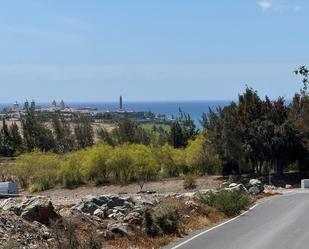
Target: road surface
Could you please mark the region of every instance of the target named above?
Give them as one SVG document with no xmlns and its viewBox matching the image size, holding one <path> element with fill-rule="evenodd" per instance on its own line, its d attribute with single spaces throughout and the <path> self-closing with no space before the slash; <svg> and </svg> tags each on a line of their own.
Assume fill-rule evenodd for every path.
<svg viewBox="0 0 309 249">
<path fill-rule="evenodd" d="M 194 238 L 188 241 L 188 239 L 181 241 L 178 244 L 166 247 L 172 249 L 260 249 L 304 249 L 309 248 L 309 192 L 303 192 L 299 191 L 298 193 L 292 193 L 275 197 L 261 203 L 247 213 L 224 225 L 217 227 Z"/>
</svg>

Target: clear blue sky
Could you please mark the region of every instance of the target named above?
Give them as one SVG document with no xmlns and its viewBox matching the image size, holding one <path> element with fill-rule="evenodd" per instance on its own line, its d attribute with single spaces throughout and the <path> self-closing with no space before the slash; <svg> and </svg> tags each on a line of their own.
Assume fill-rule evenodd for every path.
<svg viewBox="0 0 309 249">
<path fill-rule="evenodd" d="M 53 99 L 71 101 L 116 101 L 121 93 L 127 101 L 157 100 L 212 100 L 235 99 L 247 84 L 258 90 L 261 95 L 268 95 L 273 98 L 280 95 L 290 98 L 301 86 L 298 79 L 292 72 L 296 66 L 309 63 L 309 0 L 303 0 L 112 0 L 0 0 L 0 102 L 22 101 L 27 98 L 39 101 L 49 101 Z"/>
</svg>

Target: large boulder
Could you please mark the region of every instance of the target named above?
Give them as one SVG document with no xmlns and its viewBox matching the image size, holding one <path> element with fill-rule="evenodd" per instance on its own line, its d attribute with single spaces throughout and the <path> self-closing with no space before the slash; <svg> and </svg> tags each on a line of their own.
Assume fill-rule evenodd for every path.
<svg viewBox="0 0 309 249">
<path fill-rule="evenodd" d="M 249 192 L 255 195 L 260 193 L 264 191 L 264 187 L 261 181 L 257 179 L 251 179 L 248 184 L 249 188 Z M 251 192 L 250 190 L 251 188 Z"/>
<path fill-rule="evenodd" d="M 239 184 L 234 183 L 230 184 L 228 188 L 224 188 L 227 190 L 232 191 L 240 191 L 248 193 L 248 191 L 246 187 L 242 184 Z"/>
<path fill-rule="evenodd" d="M 260 180 L 256 179 L 252 179 L 249 181 L 249 185 L 254 186 L 262 186 L 262 182 Z"/>
<path fill-rule="evenodd" d="M 108 199 L 107 204 L 108 207 L 111 208 L 122 206 L 123 206 L 126 200 L 123 198 L 119 198 L 121 197 L 114 195 L 116 196 L 112 196 Z"/>
<path fill-rule="evenodd" d="M 30 197 L 32 198 L 27 198 L 19 202 L 14 199 L 8 199 L 1 203 L 0 208 L 6 211 L 13 211 L 16 215 L 20 216 L 26 220 L 33 222 L 36 221 L 46 225 L 48 225 L 52 222 L 60 218 L 60 214 L 57 214 L 52 204 L 49 199 L 44 198 L 40 197 Z"/>
<path fill-rule="evenodd" d="M 34 197 L 28 199 L 20 204 L 20 208 L 22 211 L 20 216 L 25 219 L 32 222 L 37 221 L 41 223 L 46 225 L 50 225 L 50 223 L 60 218 L 60 217 L 55 211 L 54 207 L 51 202 L 50 200 L 43 198 L 38 198 Z"/>
<path fill-rule="evenodd" d="M 94 211 L 100 208 L 96 203 L 91 201 L 92 200 L 86 200 L 84 199 L 79 202 L 79 203 L 72 207 L 73 210 L 76 210 L 81 212 L 87 214 L 93 215 Z"/>
<path fill-rule="evenodd" d="M 250 187 L 248 191 L 249 191 L 249 193 L 253 195 L 256 195 L 262 192 L 260 190 L 257 186 L 253 186 L 251 187 Z"/>
</svg>

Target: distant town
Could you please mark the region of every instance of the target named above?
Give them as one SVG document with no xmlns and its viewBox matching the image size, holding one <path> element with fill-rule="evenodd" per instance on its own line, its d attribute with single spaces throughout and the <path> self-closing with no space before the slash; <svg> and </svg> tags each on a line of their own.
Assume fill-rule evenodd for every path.
<svg viewBox="0 0 309 249">
<path fill-rule="evenodd" d="M 55 99 L 51 102 L 50 106 L 46 107 L 47 106 L 41 107 L 33 99 L 30 103 L 27 99 L 22 105 L 16 101 L 10 106 L 4 107 L 0 112 L 0 119 L 3 120 L 4 119 L 12 121 L 20 121 L 27 111 L 32 110 L 48 119 L 54 113 L 58 113 L 63 116 L 67 119 L 73 119 L 78 116 L 83 115 L 92 118 L 94 122 L 105 122 L 109 123 L 114 122 L 120 119 L 121 117 L 126 116 L 140 123 L 168 124 L 174 120 L 170 118 L 163 114 L 155 114 L 149 111 L 145 112 L 145 111 L 128 110 L 124 108 L 122 95 L 120 96 L 118 109 L 114 110 L 99 110 L 96 108 L 88 107 L 74 108 L 67 105 L 63 99 L 58 104 Z"/>
</svg>

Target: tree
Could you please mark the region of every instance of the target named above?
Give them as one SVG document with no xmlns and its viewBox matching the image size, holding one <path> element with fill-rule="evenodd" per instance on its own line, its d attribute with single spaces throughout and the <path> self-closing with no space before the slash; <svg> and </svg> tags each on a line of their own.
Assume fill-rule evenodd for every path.
<svg viewBox="0 0 309 249">
<path fill-rule="evenodd" d="M 215 153 L 209 140 L 208 140 L 201 134 L 194 140 L 190 141 L 185 151 L 186 157 L 186 163 L 188 166 L 191 173 L 200 174 L 198 175 L 212 174 L 221 173 L 221 169 L 222 163 L 220 159 L 219 160 L 219 155 L 215 154 Z"/>
<path fill-rule="evenodd" d="M 117 126 L 115 130 L 112 133 L 115 138 L 116 142 L 116 144 L 122 144 L 126 143 L 133 144 L 131 143 L 142 144 L 146 145 L 150 144 L 150 137 L 146 130 L 142 128 L 139 124 L 133 121 L 126 115 L 117 122 Z"/>
<path fill-rule="evenodd" d="M 55 142 L 53 136 L 52 131 L 47 128 L 37 117 L 34 110 L 28 109 L 26 112 L 25 116 L 21 119 L 24 140 L 26 148 L 28 151 L 32 151 L 33 149 L 37 148 L 43 151 L 47 151 L 55 149 Z"/>
<path fill-rule="evenodd" d="M 88 147 L 94 145 L 94 135 L 93 128 L 92 128 L 90 120 L 85 116 L 80 116 L 78 120 L 77 119 L 77 123 L 75 126 L 75 135 L 77 144 L 77 148 L 79 148 L 79 149 Z"/>
<path fill-rule="evenodd" d="M 305 66 L 300 66 L 299 68 L 294 71 L 296 75 L 300 75 L 303 77 L 302 81 L 303 85 L 303 89 L 302 87 L 301 92 L 303 95 L 307 95 L 308 94 L 309 80 L 309 69 Z"/>
<path fill-rule="evenodd" d="M 109 132 L 104 128 L 99 128 L 97 131 L 97 136 L 100 142 L 113 146 L 115 145 L 114 139 L 113 138 L 111 132 Z"/>
<path fill-rule="evenodd" d="M 171 125 L 170 132 L 170 144 L 175 148 L 182 148 L 186 146 L 186 139 L 185 134 L 184 134 L 181 126 L 179 122 L 177 121 Z"/>
<path fill-rule="evenodd" d="M 15 153 L 18 152 L 22 152 L 24 151 L 23 140 L 20 133 L 18 125 L 14 122 L 10 127 L 10 134 L 12 139 L 12 143 L 13 149 Z"/>
<path fill-rule="evenodd" d="M 8 127 L 5 120 L 3 120 L 2 127 L 0 134 L 0 149 L 1 155 L 6 157 L 9 156 L 13 156 L 14 152 L 13 140 Z"/>
<path fill-rule="evenodd" d="M 73 133 L 72 131 L 70 122 L 66 121 L 64 117 L 57 113 L 53 115 L 52 121 L 53 133 L 54 133 L 56 150 L 59 153 L 64 153 L 72 151 L 75 147 L 75 143 Z"/>
</svg>

